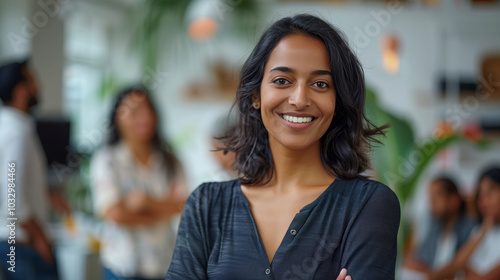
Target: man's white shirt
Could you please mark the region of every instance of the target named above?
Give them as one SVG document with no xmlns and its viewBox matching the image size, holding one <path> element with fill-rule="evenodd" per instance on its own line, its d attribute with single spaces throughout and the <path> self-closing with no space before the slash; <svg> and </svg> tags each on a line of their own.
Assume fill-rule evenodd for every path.
<svg viewBox="0 0 500 280">
<path fill-rule="evenodd" d="M 34 218 L 38 222 L 42 229 L 47 229 L 50 206 L 47 186 L 46 169 L 46 159 L 41 146 L 36 130 L 34 119 L 29 115 L 19 110 L 5 106 L 0 106 L 0 218 L 7 223 L 7 218 L 15 217 L 16 231 L 16 244 L 20 242 L 27 242 L 27 236 L 21 224 L 25 222 L 30 218 Z M 15 164 L 14 181 L 15 199 L 14 216 L 12 216 L 8 206 L 8 198 L 13 198 L 12 196 L 8 197 L 9 167 L 13 163 Z M 5 241 L 9 237 L 10 229 L 6 226 L 0 226 L 0 240 Z"/>
</svg>

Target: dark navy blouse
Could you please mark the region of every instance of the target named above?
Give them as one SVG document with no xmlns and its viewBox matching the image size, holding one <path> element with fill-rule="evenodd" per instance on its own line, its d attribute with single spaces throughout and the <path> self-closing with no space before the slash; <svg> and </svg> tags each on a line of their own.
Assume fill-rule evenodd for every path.
<svg viewBox="0 0 500 280">
<path fill-rule="evenodd" d="M 186 203 L 182 217 L 173 258 L 166 279 L 170 280 L 203 279 L 228 280 L 251 279 L 336 279 L 341 269 L 345 267 L 354 280 L 394 280 L 397 249 L 397 235 L 400 218 L 400 204 L 394 192 L 381 183 L 365 179 L 343 179 L 337 178 L 320 196 L 297 213 L 270 263 L 249 207 L 249 203 L 242 191 L 239 180 L 203 184 L 193 192 Z"/>
</svg>

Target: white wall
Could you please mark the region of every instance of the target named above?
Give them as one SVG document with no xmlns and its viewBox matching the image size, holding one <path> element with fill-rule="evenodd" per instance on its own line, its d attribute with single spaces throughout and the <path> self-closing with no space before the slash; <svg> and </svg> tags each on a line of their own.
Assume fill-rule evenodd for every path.
<svg viewBox="0 0 500 280">
<path fill-rule="evenodd" d="M 38 78 L 41 100 L 37 113 L 39 115 L 60 117 L 63 113 L 63 70 L 65 58 L 60 54 L 64 54 L 64 23 L 59 14 L 62 8 L 58 2 L 52 1 L 53 5 L 47 6 L 39 4 L 45 2 L 34 1 L 32 9 L 33 13 L 31 19 L 32 27 L 36 30 L 36 35 L 31 38 L 32 50 L 31 55 L 33 67 Z"/>
<path fill-rule="evenodd" d="M 18 1 L 0 1 L 0 61 L 4 61 L 28 55 L 30 53 L 31 47 L 30 35 L 25 28 L 24 20 L 30 17 L 32 0 L 20 0 Z"/>
<path fill-rule="evenodd" d="M 61 116 L 63 103 L 62 86 L 64 57 L 63 53 L 64 35 L 64 25 L 59 15 L 64 5 L 56 1 L 19 0 L 21 1 L 1 1 L 0 6 L 0 58 L 3 62 L 21 58 L 30 57 L 30 61 L 37 78 L 42 101 L 37 109 L 37 115 Z"/>
</svg>

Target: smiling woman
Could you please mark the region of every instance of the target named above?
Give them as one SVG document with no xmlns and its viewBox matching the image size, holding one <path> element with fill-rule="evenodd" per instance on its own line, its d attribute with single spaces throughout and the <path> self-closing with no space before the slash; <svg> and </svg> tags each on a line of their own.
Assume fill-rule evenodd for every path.
<svg viewBox="0 0 500 280">
<path fill-rule="evenodd" d="M 166 279 L 352 279 L 394 279 L 397 237 L 400 214 L 399 202 L 394 193 L 383 184 L 368 179 L 361 174 L 369 167 L 368 151 L 375 136 L 383 133 L 383 128 L 374 126 L 364 115 L 365 90 L 363 70 L 338 30 L 319 18 L 307 14 L 278 20 L 263 35 L 243 67 L 235 105 L 238 115 L 236 128 L 223 138 L 226 150 L 236 153 L 235 168 L 241 177 L 234 181 L 202 184 L 189 198 L 184 210 L 172 263 Z"/>
<path fill-rule="evenodd" d="M 322 21 L 311 20 L 312 16 L 299 15 L 291 19 L 278 21 L 266 31 L 243 67 L 236 103 L 239 114 L 239 124 L 233 134 L 227 136 L 227 149 L 237 153 L 237 167 L 243 178 L 244 183 L 260 183 L 270 178 L 273 170 L 268 134 L 272 133 L 266 123 L 268 110 L 252 110 L 251 104 L 262 98 L 285 97 L 293 91 L 298 95 L 291 98 L 299 107 L 315 103 L 315 106 L 307 106 L 306 111 L 328 108 L 336 113 L 312 119 L 319 123 L 314 129 L 322 128 L 313 135 L 321 134 L 321 159 L 327 169 L 340 177 L 353 178 L 368 168 L 369 162 L 367 151 L 375 135 L 383 134 L 383 128 L 375 127 L 364 115 L 365 88 L 363 69 L 343 38 L 340 32 L 330 25 Z M 283 118 L 306 116 L 293 112 L 284 115 L 283 108 L 276 108 Z M 301 104 L 307 95 L 309 104 Z M 262 104 L 268 108 L 267 103 L 264 99 Z M 262 97 L 261 92 L 270 92 Z M 302 134 L 311 134 L 304 130 Z"/>
</svg>

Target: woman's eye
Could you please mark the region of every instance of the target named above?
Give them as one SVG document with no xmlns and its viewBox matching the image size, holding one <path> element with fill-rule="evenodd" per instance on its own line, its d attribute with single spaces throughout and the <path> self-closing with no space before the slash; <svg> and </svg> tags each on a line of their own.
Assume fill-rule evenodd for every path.
<svg viewBox="0 0 500 280">
<path fill-rule="evenodd" d="M 313 84 L 317 87 L 322 89 L 327 88 L 329 87 L 327 83 L 325 82 L 323 82 L 319 81 L 321 82 L 316 82 Z"/>
<path fill-rule="evenodd" d="M 288 82 L 287 80 L 283 78 L 279 78 L 273 81 L 273 83 L 280 85 L 284 85 L 289 84 L 289 80 Z"/>
</svg>

